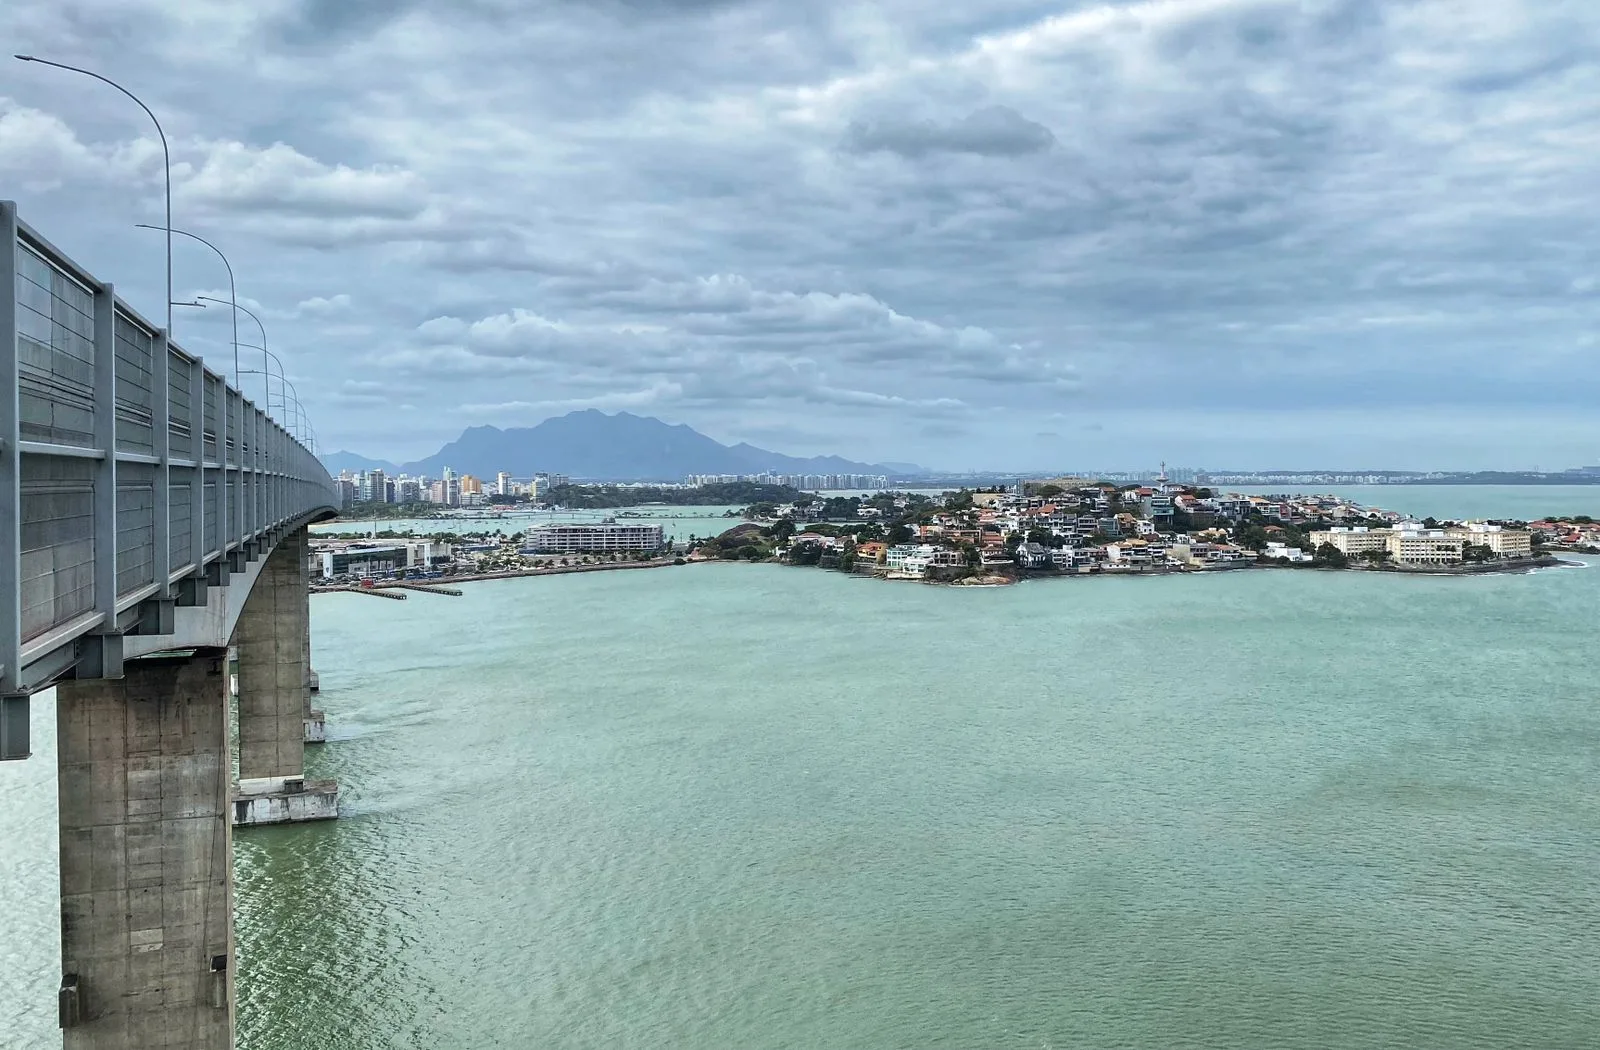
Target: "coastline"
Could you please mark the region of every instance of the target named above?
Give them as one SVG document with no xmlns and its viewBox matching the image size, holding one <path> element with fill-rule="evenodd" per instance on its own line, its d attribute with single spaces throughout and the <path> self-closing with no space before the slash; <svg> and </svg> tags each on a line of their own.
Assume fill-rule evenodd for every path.
<svg viewBox="0 0 1600 1050">
<path fill-rule="evenodd" d="M 674 566 L 676 560 L 669 558 L 640 562 L 552 567 L 517 570 L 505 570 L 480 574 L 459 574 L 427 579 L 411 579 L 374 585 L 370 588 L 346 585 L 325 585 L 313 584 L 309 589 L 313 593 L 380 591 L 393 587 L 396 582 L 412 585 L 411 589 L 443 588 L 459 583 L 576 573 L 658 568 Z"/>
<path fill-rule="evenodd" d="M 1118 577 L 1122 578 L 1212 574 L 1245 570 L 1268 570 L 1304 572 L 1377 572 L 1395 575 L 1440 576 L 1469 576 L 1489 574 L 1524 574 L 1540 568 L 1561 567 L 1582 567 L 1583 563 L 1546 555 L 1509 563 L 1488 563 L 1454 566 L 1349 566 L 1344 568 L 1314 567 L 1252 563 L 1216 568 L 1164 566 L 1095 567 L 1089 571 L 1053 571 L 1006 569 L 953 579 L 937 579 L 883 571 L 826 569 L 821 570 L 887 582 L 914 583 L 945 587 L 1003 587 L 1034 580 Z M 311 585 L 310 593 L 384 591 L 400 581 L 411 586 L 402 589 L 442 588 L 461 583 L 554 575 L 672 567 L 677 559 L 669 558 L 641 562 L 553 567 L 442 576 L 434 579 L 395 581 L 365 589 L 357 585 Z M 690 558 L 683 564 L 786 564 L 774 558 L 759 562 L 726 562 L 721 559 Z"/>
</svg>

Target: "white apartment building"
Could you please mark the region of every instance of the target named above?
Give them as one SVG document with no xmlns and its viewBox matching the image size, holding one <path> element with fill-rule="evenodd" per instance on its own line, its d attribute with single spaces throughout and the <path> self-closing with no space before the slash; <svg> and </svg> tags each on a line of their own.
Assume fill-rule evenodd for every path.
<svg viewBox="0 0 1600 1050">
<path fill-rule="evenodd" d="M 1446 530 L 1448 535 L 1477 546 L 1485 546 L 1501 557 L 1531 557 L 1531 532 L 1478 522 L 1470 522 L 1464 525 Z"/>
<path fill-rule="evenodd" d="M 658 550 L 664 543 L 664 531 L 661 525 L 605 523 L 596 524 L 553 524 L 535 527 L 526 531 L 522 553 L 615 553 Z"/>
<path fill-rule="evenodd" d="M 1389 549 L 1391 530 L 1374 530 L 1364 526 L 1351 527 L 1337 526 L 1327 530 L 1311 532 L 1309 538 L 1314 547 L 1330 544 L 1346 555 L 1352 557 L 1365 551 Z"/>
<path fill-rule="evenodd" d="M 1387 549 L 1397 563 L 1405 565 L 1429 565 L 1456 564 L 1462 562 L 1462 539 L 1448 535 L 1442 530 L 1418 528 L 1407 528 L 1404 524 L 1391 532 Z"/>
<path fill-rule="evenodd" d="M 889 571 L 920 575 L 930 567 L 961 567 L 964 563 L 961 551 L 929 544 L 903 544 L 890 547 L 885 554 L 885 566 Z"/>
<path fill-rule="evenodd" d="M 1326 542 L 1350 557 L 1371 550 L 1386 550 L 1395 563 L 1403 565 L 1434 565 L 1457 564 L 1462 561 L 1462 539 L 1443 530 L 1426 528 L 1415 522 L 1401 522 L 1391 529 L 1368 529 L 1364 527 L 1339 527 L 1311 533 L 1309 538 L 1317 547 Z"/>
<path fill-rule="evenodd" d="M 1283 543 L 1268 541 L 1265 550 L 1261 552 L 1261 557 L 1294 563 L 1307 562 L 1314 560 L 1312 555 L 1296 547 L 1290 547 Z"/>
</svg>

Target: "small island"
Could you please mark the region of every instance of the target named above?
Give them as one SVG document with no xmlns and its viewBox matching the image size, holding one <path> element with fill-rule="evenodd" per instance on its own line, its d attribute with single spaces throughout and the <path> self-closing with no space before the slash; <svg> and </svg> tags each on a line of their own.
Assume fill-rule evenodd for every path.
<svg viewBox="0 0 1600 1050">
<path fill-rule="evenodd" d="M 955 491 L 940 497 L 886 491 L 862 497 L 802 497 L 783 503 L 759 502 L 744 508 L 745 523 L 695 546 L 687 560 L 764 560 L 872 574 L 881 578 L 970 585 L 1011 583 L 1032 576 L 1139 575 L 1265 568 L 1456 574 L 1515 571 L 1560 564 L 1556 550 L 1600 550 L 1600 530 L 1586 519 L 1533 522 L 1416 519 L 1330 495 L 1253 495 L 1171 484 L 1163 476 L 1152 485 L 1122 485 L 1077 477 L 1026 483 L 1016 487 Z"/>
</svg>

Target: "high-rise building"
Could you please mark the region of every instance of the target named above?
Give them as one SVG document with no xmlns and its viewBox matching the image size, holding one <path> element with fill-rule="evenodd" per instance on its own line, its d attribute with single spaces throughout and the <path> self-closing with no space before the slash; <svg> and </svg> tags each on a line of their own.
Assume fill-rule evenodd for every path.
<svg viewBox="0 0 1600 1050">
<path fill-rule="evenodd" d="M 460 491 L 462 496 L 472 495 L 483 496 L 483 488 L 481 480 L 470 474 L 463 474 L 460 479 Z"/>
<path fill-rule="evenodd" d="M 390 502 L 388 480 L 383 469 L 374 469 L 363 475 L 360 496 L 363 501 L 374 502 Z"/>
<path fill-rule="evenodd" d="M 503 496 L 509 496 L 513 494 L 513 481 L 511 475 L 507 472 L 501 471 L 497 473 L 495 486 L 497 494 Z"/>
</svg>

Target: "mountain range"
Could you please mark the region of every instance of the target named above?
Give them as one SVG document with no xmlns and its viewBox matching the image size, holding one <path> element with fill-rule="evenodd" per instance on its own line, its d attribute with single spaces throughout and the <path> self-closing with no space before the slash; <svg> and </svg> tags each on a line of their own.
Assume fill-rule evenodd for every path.
<svg viewBox="0 0 1600 1050">
<path fill-rule="evenodd" d="M 686 425 L 670 425 L 654 418 L 621 412 L 611 415 L 591 409 L 554 417 L 528 428 L 471 427 L 427 459 L 398 464 L 341 450 L 321 457 L 329 472 L 382 469 L 387 472 L 439 476 L 447 466 L 458 472 L 491 478 L 502 469 L 521 479 L 538 472 L 559 472 L 577 479 L 604 481 L 676 481 L 688 474 L 746 474 L 773 471 L 784 473 L 859 473 L 903 476 L 927 473 L 915 464 L 896 463 L 868 464 L 835 456 L 795 457 L 744 444 L 724 445 Z"/>
</svg>

